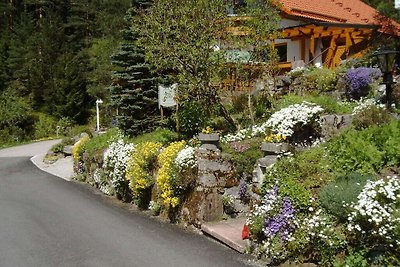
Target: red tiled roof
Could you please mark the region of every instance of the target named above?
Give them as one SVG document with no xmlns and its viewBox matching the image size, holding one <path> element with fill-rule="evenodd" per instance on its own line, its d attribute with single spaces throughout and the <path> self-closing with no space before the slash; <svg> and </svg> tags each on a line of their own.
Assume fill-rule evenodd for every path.
<svg viewBox="0 0 400 267">
<path fill-rule="evenodd" d="M 398 32 L 400 28 L 400 24 L 392 20 L 388 20 L 384 23 L 379 18 L 380 16 L 376 9 L 371 7 L 360 0 L 278 0 L 282 5 L 282 10 L 288 15 L 314 20 L 328 22 L 371 25 L 382 25 L 382 31 L 385 31 L 386 26 L 381 24 L 390 23 L 394 25 Z"/>
</svg>

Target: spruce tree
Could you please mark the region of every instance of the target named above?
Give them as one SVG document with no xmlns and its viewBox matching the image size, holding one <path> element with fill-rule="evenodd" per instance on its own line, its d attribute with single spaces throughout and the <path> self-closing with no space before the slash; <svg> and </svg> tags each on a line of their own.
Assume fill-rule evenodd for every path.
<svg viewBox="0 0 400 267">
<path fill-rule="evenodd" d="M 121 68 L 113 74 L 113 82 L 111 88 L 111 105 L 117 108 L 118 113 L 117 117 L 118 125 L 127 135 L 137 135 L 143 132 L 147 132 L 152 130 L 156 127 L 159 120 L 158 102 L 157 79 L 151 72 L 151 67 L 145 59 L 145 50 L 136 41 L 138 36 L 136 29 L 128 28 L 125 32 L 124 41 L 119 52 L 112 56 L 112 63 Z M 134 7 L 128 10 L 126 18 L 128 22 L 132 20 L 138 9 L 148 8 L 152 3 L 148 1 L 136 0 L 133 4 Z"/>
</svg>

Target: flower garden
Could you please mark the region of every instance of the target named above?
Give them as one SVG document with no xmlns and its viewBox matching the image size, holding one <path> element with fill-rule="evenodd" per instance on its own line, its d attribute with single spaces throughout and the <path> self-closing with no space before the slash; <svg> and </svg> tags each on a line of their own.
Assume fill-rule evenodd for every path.
<svg viewBox="0 0 400 267">
<path fill-rule="evenodd" d="M 335 72 L 316 68 L 297 70 L 288 74 L 292 81 L 290 86 L 269 97 L 261 96 L 253 98 L 256 117 L 255 124 L 246 119 L 246 105 L 242 105 L 239 97 L 231 103 L 231 109 L 242 126 L 240 130 L 232 132 L 217 120 L 207 120 L 203 134 L 218 132 L 220 136 L 221 161 L 228 162 L 234 167 L 235 182 L 223 191 L 225 215 L 220 218 L 246 216 L 249 242 L 249 252 L 271 265 L 308 262 L 323 266 L 400 266 L 400 180 L 398 176 L 400 169 L 400 123 L 398 113 L 399 102 L 390 110 L 380 103 L 377 88 L 379 74 L 377 70 L 363 67 Z M 133 204 L 142 210 L 149 210 L 152 214 L 183 223 L 182 207 L 198 184 L 199 152 L 201 145 L 197 137 L 185 137 L 165 128 L 133 138 L 126 137 L 117 129 L 110 129 L 107 133 L 90 138 L 86 134 L 73 146 L 73 155 L 75 163 L 76 179 L 91 184 L 104 193 Z M 278 154 L 276 161 L 265 169 L 260 185 L 253 182 L 254 171 L 258 159 L 263 158 L 263 153 L 260 148 L 262 143 L 288 144 L 289 150 Z M 322 123 L 322 116 L 349 114 L 353 120 L 338 131 L 328 135 Z M 325 79 L 321 78 L 320 72 L 329 72 Z M 239 209 L 234 202 L 240 203 L 245 208 Z M 340 93 L 339 99 L 333 92 Z"/>
</svg>

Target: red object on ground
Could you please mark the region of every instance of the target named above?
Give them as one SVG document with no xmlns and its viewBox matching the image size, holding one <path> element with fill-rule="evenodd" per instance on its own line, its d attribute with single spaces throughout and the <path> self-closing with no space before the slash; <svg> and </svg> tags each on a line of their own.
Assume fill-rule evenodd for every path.
<svg viewBox="0 0 400 267">
<path fill-rule="evenodd" d="M 249 229 L 247 225 L 245 225 L 243 226 L 242 235 L 242 239 L 244 240 L 249 238 Z"/>
</svg>

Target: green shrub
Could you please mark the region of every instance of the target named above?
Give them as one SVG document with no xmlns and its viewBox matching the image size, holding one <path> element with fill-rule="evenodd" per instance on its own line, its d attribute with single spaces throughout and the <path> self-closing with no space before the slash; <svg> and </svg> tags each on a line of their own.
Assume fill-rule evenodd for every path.
<svg viewBox="0 0 400 267">
<path fill-rule="evenodd" d="M 392 123 L 384 125 L 370 127 L 361 131 L 349 130 L 343 134 L 331 140 L 328 145 L 328 149 L 330 153 L 330 160 L 334 171 L 340 175 L 345 175 L 354 172 L 358 172 L 362 174 L 371 174 L 376 173 L 388 166 L 394 166 L 398 167 L 400 163 L 400 156 L 398 148 L 398 144 L 400 144 L 400 121 L 393 121 Z"/>
<path fill-rule="evenodd" d="M 360 130 L 371 126 L 385 124 L 390 122 L 392 118 L 388 110 L 377 106 L 376 105 L 372 105 L 356 113 L 353 117 L 353 118 L 352 122 L 356 129 Z"/>
<path fill-rule="evenodd" d="M 164 144 L 162 145 L 178 140 L 178 135 L 177 133 L 167 129 L 163 128 L 157 128 L 155 131 L 137 136 L 131 139 L 131 143 L 137 144 L 147 142 L 154 142 Z"/>
<path fill-rule="evenodd" d="M 338 78 L 336 73 L 334 70 L 326 68 L 313 68 L 309 70 L 311 71 L 305 73 L 305 77 L 307 81 L 307 83 L 310 89 L 319 91 L 320 92 L 324 92 L 331 91 L 335 89 Z"/>
<path fill-rule="evenodd" d="M 336 180 L 328 184 L 321 190 L 320 197 L 320 202 L 323 207 L 331 214 L 337 217 L 340 221 L 345 222 L 349 213 L 348 207 L 345 205 L 349 205 L 352 202 L 356 202 L 358 196 L 363 189 L 367 181 L 373 179 L 373 176 L 369 175 L 362 175 L 358 173 L 351 173 L 353 174 L 338 177 Z"/>
<path fill-rule="evenodd" d="M 282 158 L 275 163 L 266 173 L 262 188 L 262 195 L 278 180 L 280 188 L 280 193 L 288 197 L 293 200 L 298 208 L 305 209 L 309 206 L 310 198 L 317 195 L 316 194 L 321 187 L 332 180 L 334 179 L 329 169 L 329 161 L 325 149 L 321 147 L 317 147 L 304 152 L 300 153 L 293 157 Z"/>
<path fill-rule="evenodd" d="M 180 105 L 178 113 L 179 129 L 179 133 L 189 138 L 193 137 L 195 135 L 208 125 L 208 116 L 206 113 L 206 109 L 203 103 L 199 101 L 185 101 Z"/>
<path fill-rule="evenodd" d="M 225 143 L 221 144 L 221 147 L 223 152 L 223 158 L 226 160 L 230 160 L 233 164 L 237 172 L 240 177 L 244 176 L 247 177 L 252 174 L 256 160 L 262 157 L 262 152 L 260 148 L 262 142 L 262 138 L 254 138 L 248 140 L 236 142 Z"/>
<path fill-rule="evenodd" d="M 53 117 L 43 113 L 37 113 L 36 116 L 34 127 L 34 138 L 37 139 L 48 137 L 56 135 L 56 122 L 54 118 Z"/>
</svg>

